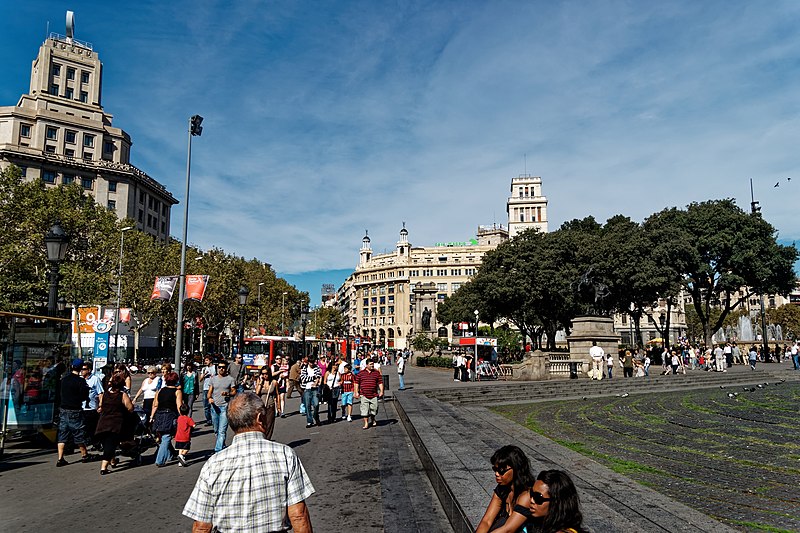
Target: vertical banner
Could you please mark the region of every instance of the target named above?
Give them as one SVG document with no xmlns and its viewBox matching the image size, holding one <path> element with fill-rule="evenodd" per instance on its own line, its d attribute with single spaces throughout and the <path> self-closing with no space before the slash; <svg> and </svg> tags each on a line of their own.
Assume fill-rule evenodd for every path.
<svg viewBox="0 0 800 533">
<path fill-rule="evenodd" d="M 77 319 L 73 323 L 73 333 L 90 333 L 94 332 L 93 326 L 99 319 L 99 307 L 94 306 L 90 307 L 78 307 Z"/>
<path fill-rule="evenodd" d="M 111 326 L 109 322 L 98 322 L 94 325 L 95 337 L 93 356 L 93 372 L 97 372 L 107 364 L 110 332 Z"/>
<path fill-rule="evenodd" d="M 170 300 L 174 292 L 178 280 L 178 276 L 158 276 L 155 281 L 154 288 L 150 300 Z"/>
<path fill-rule="evenodd" d="M 191 300 L 202 301 L 208 284 L 209 276 L 207 275 L 186 275 L 185 300 Z"/>
<path fill-rule="evenodd" d="M 121 308 L 120 310 L 119 321 L 122 323 L 129 323 L 131 318 L 131 308 Z"/>
</svg>

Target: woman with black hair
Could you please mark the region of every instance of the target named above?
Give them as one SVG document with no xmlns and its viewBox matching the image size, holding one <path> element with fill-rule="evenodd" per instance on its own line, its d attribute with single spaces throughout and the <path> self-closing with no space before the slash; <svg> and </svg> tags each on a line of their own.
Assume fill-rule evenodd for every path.
<svg viewBox="0 0 800 533">
<path fill-rule="evenodd" d="M 521 449 L 512 445 L 507 445 L 496 451 L 491 458 L 491 462 L 497 484 L 489 505 L 475 533 L 499 532 L 506 533 L 522 531 L 529 522 L 530 516 L 530 496 L 529 489 L 533 483 L 533 477 L 530 468 L 529 460 Z"/>
<path fill-rule="evenodd" d="M 539 473 L 530 491 L 530 512 L 532 516 L 533 531 L 544 533 L 583 533 L 582 516 L 580 509 L 580 503 L 577 491 L 569 475 L 562 471 L 556 470 L 547 470 Z"/>
</svg>

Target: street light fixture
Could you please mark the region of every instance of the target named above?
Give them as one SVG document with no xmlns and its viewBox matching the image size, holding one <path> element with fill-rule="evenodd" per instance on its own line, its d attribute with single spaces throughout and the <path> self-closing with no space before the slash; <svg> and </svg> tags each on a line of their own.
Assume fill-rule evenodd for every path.
<svg viewBox="0 0 800 533">
<path fill-rule="evenodd" d="M 257 305 L 258 305 L 257 312 L 257 327 L 259 331 L 259 335 L 260 333 L 260 307 L 261 291 L 261 287 L 266 283 L 262 282 L 258 284 L 258 288 Z"/>
<path fill-rule="evenodd" d="M 59 273 L 59 264 L 64 261 L 66 254 L 67 246 L 69 238 L 61 227 L 58 221 L 50 228 L 44 239 L 46 245 L 47 255 L 47 259 L 51 266 L 49 277 L 50 284 L 49 289 L 48 303 L 47 307 L 49 316 L 56 316 L 59 284 L 61 277 Z"/>
<path fill-rule="evenodd" d="M 176 323 L 175 369 L 179 370 L 181 365 L 183 327 L 184 304 L 185 290 L 186 264 L 186 249 L 188 226 L 190 181 L 191 155 L 192 136 L 201 136 L 203 116 L 195 115 L 189 119 L 186 183 L 184 203 L 184 213 L 183 236 L 181 247 L 181 254 L 180 273 L 178 281 L 179 285 L 179 296 Z"/>
<path fill-rule="evenodd" d="M 238 354 L 243 355 L 244 337 L 245 305 L 246 307 L 249 290 L 246 286 L 241 286 L 238 292 L 238 296 L 240 309 L 239 334 L 238 349 Z"/>
<path fill-rule="evenodd" d="M 475 319 L 475 347 L 474 364 L 474 368 L 473 381 L 477 381 L 477 371 L 478 349 L 478 333 L 479 311 L 477 310 L 474 311 Z"/>
<path fill-rule="evenodd" d="M 132 226 L 128 226 L 121 229 L 120 234 L 120 247 L 119 254 L 118 277 L 117 296 L 115 318 L 115 359 L 119 359 L 119 328 L 120 316 L 121 294 L 121 282 L 123 270 L 123 256 L 124 238 L 125 232 L 135 228 Z"/>
<path fill-rule="evenodd" d="M 281 336 L 285 335 L 284 318 L 285 302 L 285 298 L 288 293 L 283 291 L 282 296 L 282 302 L 281 323 Z"/>
<path fill-rule="evenodd" d="M 304 358 L 307 354 L 306 349 L 306 329 L 308 318 L 309 311 L 309 307 L 307 304 L 303 304 L 301 308 L 301 313 L 302 335 L 302 355 Z"/>
</svg>

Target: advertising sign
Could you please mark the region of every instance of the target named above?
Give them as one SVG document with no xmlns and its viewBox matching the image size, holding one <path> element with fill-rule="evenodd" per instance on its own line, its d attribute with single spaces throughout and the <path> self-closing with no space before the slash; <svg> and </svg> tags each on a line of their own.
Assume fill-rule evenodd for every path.
<svg viewBox="0 0 800 533">
<path fill-rule="evenodd" d="M 170 300 L 177 284 L 178 276 L 158 276 L 155 280 L 154 288 L 150 300 Z"/>
<path fill-rule="evenodd" d="M 73 333 L 94 333 L 94 325 L 100 317 L 99 316 L 99 307 L 79 307 L 77 319 L 74 323 Z"/>
<path fill-rule="evenodd" d="M 209 276 L 207 275 L 186 275 L 185 300 L 191 300 L 202 301 L 208 284 Z"/>
</svg>

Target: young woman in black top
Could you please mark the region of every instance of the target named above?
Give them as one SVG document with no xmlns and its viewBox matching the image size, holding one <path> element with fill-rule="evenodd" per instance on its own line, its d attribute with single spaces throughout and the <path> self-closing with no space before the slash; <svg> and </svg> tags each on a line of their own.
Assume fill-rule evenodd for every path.
<svg viewBox="0 0 800 533">
<path fill-rule="evenodd" d="M 580 503 L 577 491 L 569 475 L 559 470 L 541 471 L 530 491 L 530 510 L 532 518 L 533 531 L 545 533 L 584 533 Z"/>
<path fill-rule="evenodd" d="M 530 470 L 529 460 L 521 449 L 515 446 L 509 445 L 501 448 L 495 452 L 491 458 L 492 467 L 497 484 L 489 505 L 475 533 L 484 533 L 493 532 L 504 533 L 519 532 L 529 523 L 530 515 L 530 488 L 533 484 L 533 477 Z"/>
</svg>

